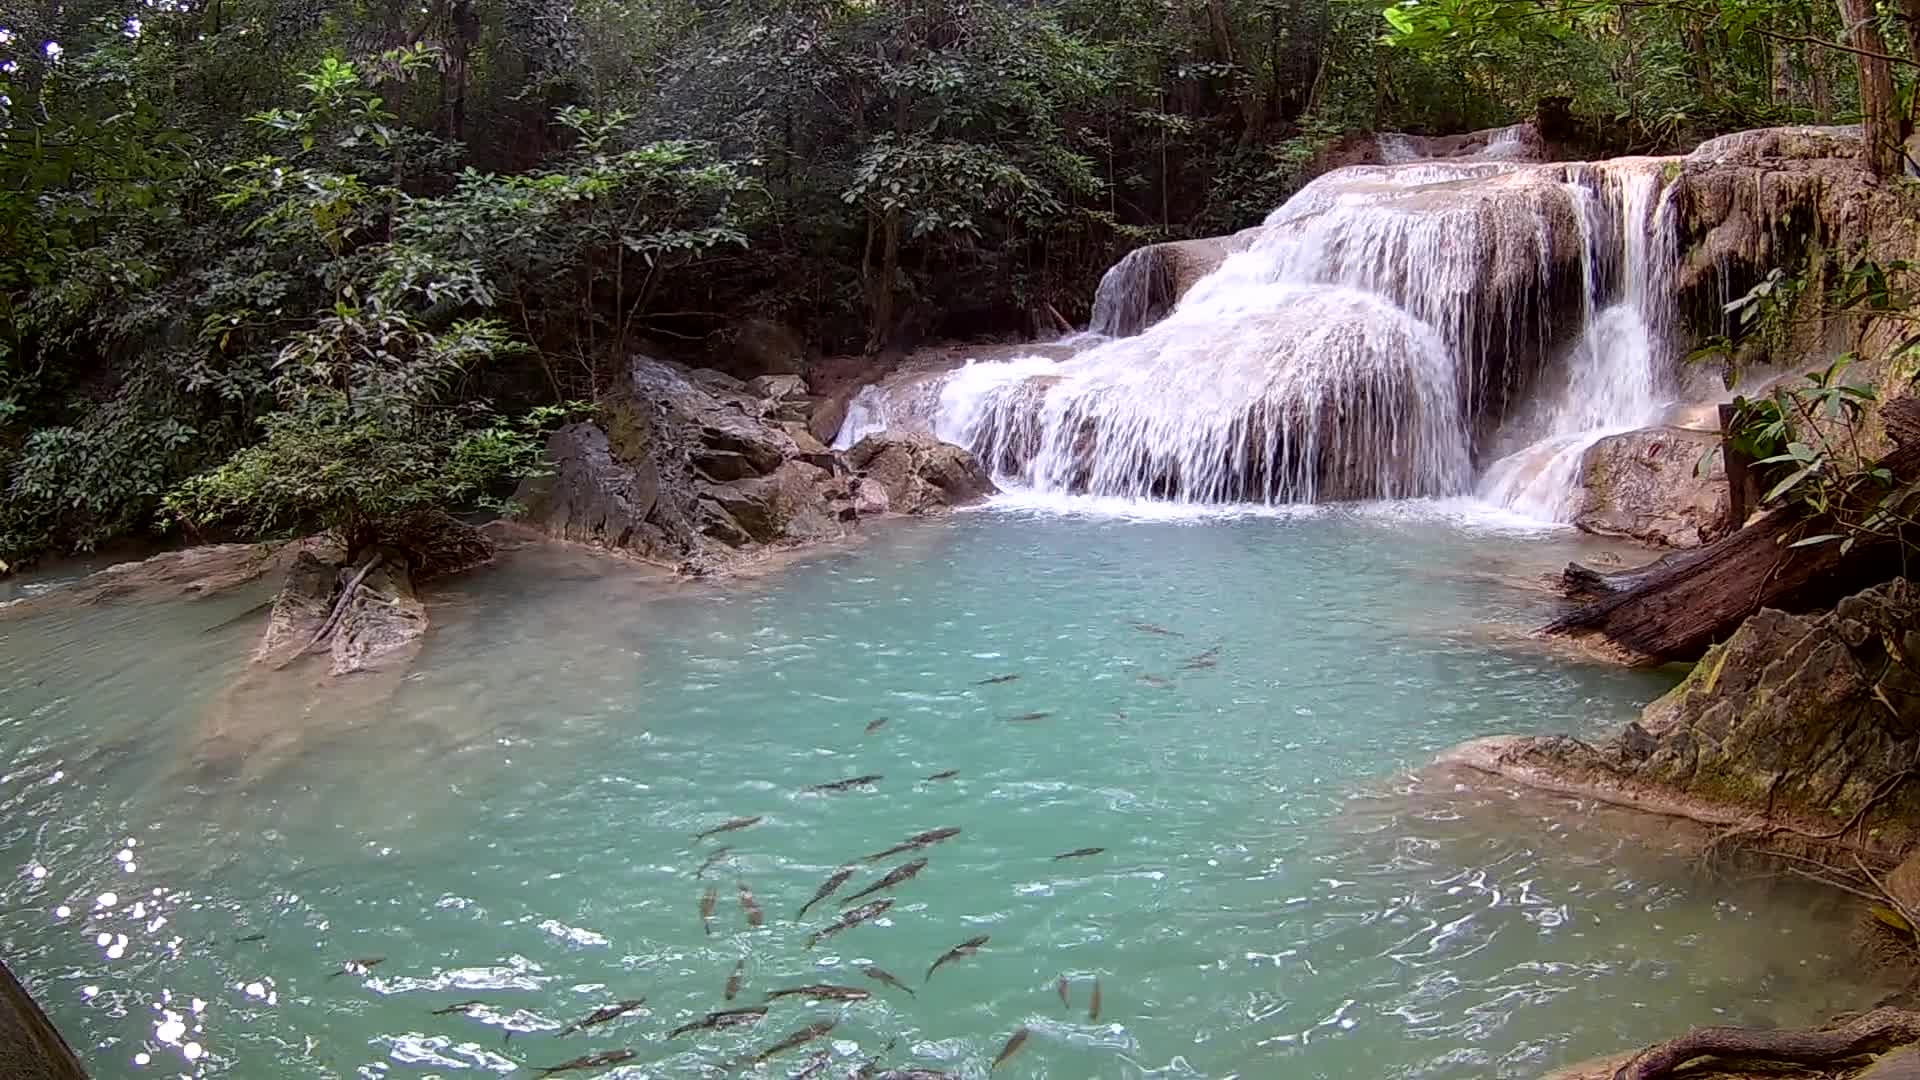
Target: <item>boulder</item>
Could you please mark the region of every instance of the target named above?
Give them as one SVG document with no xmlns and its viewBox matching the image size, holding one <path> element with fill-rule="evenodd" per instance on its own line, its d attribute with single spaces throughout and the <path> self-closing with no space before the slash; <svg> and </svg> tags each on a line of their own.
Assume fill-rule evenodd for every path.
<svg viewBox="0 0 1920 1080">
<path fill-rule="evenodd" d="M 1764 608 L 1703 658 L 1680 685 L 1650 706 L 1624 734 L 1598 746 L 1559 737 L 1513 738 L 1470 748 L 1452 759 L 1531 784 L 1727 825 L 1769 820 L 1802 829 L 1795 841 L 1813 837 L 1881 854 L 1903 854 L 1920 840 L 1920 784 L 1907 771 L 1920 756 L 1920 588 L 1898 579 L 1845 598 L 1832 612 L 1801 616 Z"/>
<path fill-rule="evenodd" d="M 762 317 L 750 317 L 737 324 L 723 335 L 728 369 L 748 379 L 764 375 L 798 375 L 805 368 L 805 349 L 799 338 L 788 328 L 773 320 Z"/>
<path fill-rule="evenodd" d="M 338 581 L 338 567 L 322 561 L 311 551 L 301 550 L 297 554 L 273 603 L 266 627 L 252 657 L 254 662 L 279 666 L 291 661 L 314 639 L 330 614 Z"/>
<path fill-rule="evenodd" d="M 1119 338 L 1136 335 L 1163 319 L 1198 281 L 1220 266 L 1231 253 L 1248 248 L 1260 231 L 1256 228 L 1228 236 L 1208 237 L 1147 245 L 1129 252 L 1105 273 L 1095 294 L 1090 332 Z"/>
<path fill-rule="evenodd" d="M 949 487 L 963 498 L 978 467 L 964 450 L 921 448 L 886 464 L 900 475 L 901 497 L 849 481 L 847 463 L 813 434 L 802 417 L 812 404 L 805 381 L 788 373 L 762 376 L 743 382 L 725 374 L 639 357 L 632 361 L 627 385 L 599 402 L 594 420 L 562 428 L 549 439 L 550 474 L 526 481 L 516 496 L 523 520 L 557 538 L 613 548 L 704 574 L 767 547 L 788 547 L 842 538 L 858 518 L 947 506 Z"/>
<path fill-rule="evenodd" d="M 1725 534 L 1730 527 L 1730 500 L 1723 462 L 1719 456 L 1720 434 L 1677 427 L 1653 427 L 1602 439 L 1587 450 L 1581 466 L 1582 507 L 1573 519 L 1576 526 L 1595 535 L 1626 538 L 1670 548 L 1698 547 Z"/>
<path fill-rule="evenodd" d="M 879 484 L 892 511 L 916 514 L 978 502 L 998 491 L 977 459 L 964 448 L 941 442 L 927 435 L 884 432 L 867 436 L 846 453 L 847 464 L 864 480 Z"/>
<path fill-rule="evenodd" d="M 388 667 L 404 666 L 417 654 L 429 625 L 426 609 L 415 594 L 405 563 L 396 557 L 384 557 L 362 579 L 330 639 L 331 655 L 330 674 L 339 676 Z"/>
</svg>

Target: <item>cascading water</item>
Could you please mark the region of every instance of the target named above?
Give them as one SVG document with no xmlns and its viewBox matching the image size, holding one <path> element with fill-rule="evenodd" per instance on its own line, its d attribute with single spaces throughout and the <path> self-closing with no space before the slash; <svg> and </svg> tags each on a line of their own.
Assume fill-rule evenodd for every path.
<svg viewBox="0 0 1920 1080">
<path fill-rule="evenodd" d="M 1152 301 L 1171 288 L 1155 255 L 1136 253 L 1110 271 L 1096 306 L 1096 333 L 1076 356 L 973 363 L 937 378 L 869 388 L 851 411 L 842 442 L 880 426 L 919 426 L 974 450 L 1006 484 L 1032 489 L 1190 502 L 1302 502 L 1467 494 L 1473 491 L 1476 455 L 1534 438 L 1540 443 L 1497 464 L 1480 487 L 1490 498 L 1547 517 L 1564 512 L 1556 501 L 1595 433 L 1640 425 L 1657 409 L 1668 354 L 1666 304 L 1675 253 L 1659 161 L 1537 166 L 1484 158 L 1342 169 L 1309 183 L 1157 322 Z"/>
</svg>

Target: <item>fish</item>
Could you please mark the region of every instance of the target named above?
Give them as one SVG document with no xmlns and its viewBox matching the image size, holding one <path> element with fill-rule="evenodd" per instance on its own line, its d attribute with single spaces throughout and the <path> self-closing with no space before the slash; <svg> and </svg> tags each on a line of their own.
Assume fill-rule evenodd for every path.
<svg viewBox="0 0 1920 1080">
<path fill-rule="evenodd" d="M 752 1064 L 758 1065 L 781 1053 L 823 1037 L 833 1029 L 838 1021 L 824 1021 L 795 1031 L 777 1043 L 763 1051 L 752 1060 Z"/>
<path fill-rule="evenodd" d="M 1060 861 L 1075 858 L 1094 856 L 1103 853 L 1106 849 L 1102 847 L 1088 847 L 1062 853 L 1054 856 L 1052 861 Z"/>
<path fill-rule="evenodd" d="M 561 1037 L 592 1026 L 607 1022 L 632 1012 L 645 1004 L 645 998 L 622 1001 L 597 1009 L 584 1018 L 569 1025 L 557 1032 L 555 1037 Z"/>
<path fill-rule="evenodd" d="M 432 1015 L 439 1016 L 451 1015 L 455 1013 L 462 1013 L 474 1007 L 484 1005 L 485 1001 L 477 1000 L 468 1000 L 438 1009 L 432 1010 Z"/>
<path fill-rule="evenodd" d="M 709 887 L 702 896 L 700 907 L 700 912 L 704 928 L 707 934 L 711 935 L 713 931 L 712 920 L 717 908 L 718 894 L 718 887 Z"/>
<path fill-rule="evenodd" d="M 808 985 L 771 991 L 766 994 L 767 1000 L 776 1000 L 787 997 L 803 996 L 818 1000 L 853 1001 L 869 1000 L 872 996 L 870 992 L 862 989 L 825 984 Z"/>
<path fill-rule="evenodd" d="M 723 846 L 710 854 L 696 872 L 696 879 L 704 877 L 705 872 L 722 860 L 734 849 L 729 846 Z"/>
<path fill-rule="evenodd" d="M 1145 673 L 1138 677 L 1138 681 L 1146 685 L 1156 688 L 1167 688 L 1173 685 L 1172 681 L 1164 677 L 1149 673 Z"/>
<path fill-rule="evenodd" d="M 753 927 L 758 927 L 764 924 L 764 914 L 757 902 L 751 889 L 743 881 L 737 883 L 738 894 L 741 905 L 746 915 L 748 924 Z"/>
<path fill-rule="evenodd" d="M 1068 978 L 1062 974 L 1057 981 L 1057 992 L 1065 1008 L 1071 1006 L 1071 984 Z"/>
<path fill-rule="evenodd" d="M 1096 977 L 1091 994 L 1089 1013 L 1089 1022 L 1098 1022 L 1101 1009 L 1102 998 L 1100 980 Z"/>
<path fill-rule="evenodd" d="M 849 905 L 870 895 L 896 887 L 917 876 L 928 864 L 928 860 L 923 857 L 895 868 L 878 881 L 846 899 L 845 903 Z"/>
<path fill-rule="evenodd" d="M 819 941 L 879 916 L 893 906 L 892 899 L 882 899 L 845 913 L 835 923 L 810 935 L 805 946 L 812 949 Z"/>
<path fill-rule="evenodd" d="M 877 966 L 863 967 L 863 973 L 868 977 L 885 985 L 893 987 L 905 992 L 912 996 L 917 996 L 911 988 L 891 973 Z"/>
<path fill-rule="evenodd" d="M 364 975 L 368 974 L 370 969 L 384 962 L 385 957 L 370 957 L 366 958 L 351 960 L 346 963 L 337 971 L 328 976 L 331 979 L 345 974 Z"/>
<path fill-rule="evenodd" d="M 1002 1064 L 1013 1057 L 1024 1046 L 1030 1035 L 1030 1030 L 1024 1026 L 1013 1033 L 994 1060 L 990 1067 L 990 1072 L 996 1070 Z"/>
<path fill-rule="evenodd" d="M 938 1070 L 914 1067 L 888 1070 L 870 1075 L 872 1080 L 952 1080 L 955 1074 Z"/>
<path fill-rule="evenodd" d="M 982 935 L 970 939 L 951 949 L 933 963 L 927 971 L 926 982 L 942 966 L 949 962 L 973 955 L 990 940 L 990 935 Z"/>
<path fill-rule="evenodd" d="M 255 943 L 265 941 L 268 936 L 263 933 L 257 933 L 234 938 L 234 943 Z"/>
<path fill-rule="evenodd" d="M 951 779 L 959 775 L 959 770 L 947 770 L 931 775 L 925 778 L 928 781 L 938 781 Z"/>
<path fill-rule="evenodd" d="M 1046 719 L 1050 717 L 1053 713 L 1046 711 L 1037 711 L 1006 718 L 1010 722 L 1034 722 Z"/>
<path fill-rule="evenodd" d="M 799 911 L 795 917 L 796 921 L 803 919 L 810 908 L 831 895 L 849 880 L 855 870 L 850 866 L 836 871 L 819 887 L 811 898 Z"/>
<path fill-rule="evenodd" d="M 960 833 L 961 829 L 957 827 L 944 827 L 917 834 L 893 847 L 866 857 L 866 862 L 877 862 L 897 854 L 925 847 L 946 840 Z"/>
<path fill-rule="evenodd" d="M 668 1038 L 676 1038 L 691 1031 L 750 1025 L 759 1023 L 768 1010 L 764 1005 L 708 1013 L 702 1019 L 682 1025 L 669 1033 Z"/>
<path fill-rule="evenodd" d="M 738 964 L 726 982 L 724 993 L 724 1000 L 731 1002 L 736 998 L 744 982 L 744 959 L 736 963 Z"/>
<path fill-rule="evenodd" d="M 872 721 L 867 725 L 865 730 L 867 734 L 872 734 L 888 723 L 888 717 L 881 717 Z"/>
<path fill-rule="evenodd" d="M 1181 665 L 1182 670 L 1202 670 L 1216 668 L 1219 661 L 1209 658 L 1207 659 L 1193 659 L 1186 662 Z"/>
<path fill-rule="evenodd" d="M 1130 626 L 1135 629 L 1150 634 L 1173 637 L 1184 637 L 1183 634 L 1155 624 L 1146 622 L 1131 622 Z"/>
<path fill-rule="evenodd" d="M 816 792 L 825 793 L 843 792 L 854 788 L 873 784 L 883 779 L 882 775 L 872 774 L 824 784 L 815 785 L 805 790 Z"/>
<path fill-rule="evenodd" d="M 975 686 L 1001 685 L 1018 680 L 1021 676 L 1018 674 L 1007 674 L 993 677 L 976 682 Z"/>
<path fill-rule="evenodd" d="M 1216 660 L 1223 647 L 1216 645 L 1188 659 L 1187 664 L 1197 664 Z"/>
<path fill-rule="evenodd" d="M 736 831 L 750 827 L 764 820 L 764 815 L 734 819 L 694 835 L 694 841 L 703 840 L 715 835 Z"/>
<path fill-rule="evenodd" d="M 849 1080 L 871 1080 L 881 1072 L 880 1062 L 888 1054 L 892 1052 L 898 1041 L 897 1037 L 891 1040 L 877 1053 L 870 1056 L 857 1068 L 849 1076 Z"/>
<path fill-rule="evenodd" d="M 557 1065 L 538 1068 L 540 1076 L 548 1076 L 565 1072 L 608 1067 L 630 1061 L 637 1055 L 630 1049 L 621 1049 L 585 1055 Z"/>
<path fill-rule="evenodd" d="M 803 1065 L 800 1071 L 792 1075 L 788 1080 L 806 1080 L 821 1073 L 832 1062 L 833 1054 L 831 1050 L 822 1050 L 811 1056 Z"/>
</svg>

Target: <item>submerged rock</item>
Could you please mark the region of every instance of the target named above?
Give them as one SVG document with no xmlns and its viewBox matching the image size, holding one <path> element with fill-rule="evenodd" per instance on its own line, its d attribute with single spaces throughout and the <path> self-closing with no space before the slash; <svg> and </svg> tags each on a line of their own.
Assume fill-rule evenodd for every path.
<svg viewBox="0 0 1920 1080">
<path fill-rule="evenodd" d="M 1845 599 L 1830 613 L 1802 616 L 1765 608 L 1747 620 L 1727 642 L 1710 650 L 1681 685 L 1648 707 L 1622 734 L 1599 747 L 1559 736 L 1485 740 L 1456 751 L 1449 759 L 1526 783 L 1723 824 L 1778 822 L 1844 846 L 1899 854 L 1920 839 L 1920 783 L 1906 773 L 1920 757 L 1920 589 L 1900 578 Z"/>
<path fill-rule="evenodd" d="M 770 375 L 743 382 L 722 374 L 639 357 L 632 361 L 627 385 L 600 402 L 595 419 L 563 428 L 548 441 L 552 474 L 525 482 L 516 496 L 524 521 L 555 537 L 628 552 L 696 572 L 714 571 L 757 551 L 841 539 L 857 519 L 885 512 L 919 513 L 950 503 L 902 481 L 897 499 L 849 476 L 848 464 L 810 431 L 806 420 L 815 405 L 803 380 L 791 375 Z M 966 487 L 957 458 L 972 459 L 958 447 L 928 448 L 908 458 L 909 477 L 942 492 Z"/>
<path fill-rule="evenodd" d="M 344 675 L 409 663 L 421 645 L 430 624 L 425 607 L 415 593 L 409 573 L 403 561 L 384 557 L 361 581 L 332 634 L 330 675 Z"/>
<path fill-rule="evenodd" d="M 1575 526 L 1595 535 L 1626 538 L 1664 547 L 1691 548 L 1710 542 L 1729 531 L 1731 506 L 1724 466 L 1718 454 L 1720 434 L 1675 427 L 1654 427 L 1603 438 L 1586 451 L 1581 468 L 1582 506 L 1573 519 Z"/>
</svg>

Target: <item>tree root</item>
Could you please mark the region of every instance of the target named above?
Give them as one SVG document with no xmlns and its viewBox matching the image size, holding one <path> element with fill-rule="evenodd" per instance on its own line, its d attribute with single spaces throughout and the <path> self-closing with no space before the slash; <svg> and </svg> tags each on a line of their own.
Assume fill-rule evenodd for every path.
<svg viewBox="0 0 1920 1080">
<path fill-rule="evenodd" d="M 375 552 L 369 556 L 346 585 L 322 626 L 310 640 L 289 658 L 289 662 L 312 651 L 334 631 L 365 579 L 382 560 L 381 553 Z"/>
<path fill-rule="evenodd" d="M 1835 1028 L 1822 1031 L 1792 1030 L 1771 1031 L 1737 1028 L 1703 1028 L 1641 1052 L 1615 1072 L 1613 1080 L 1655 1080 L 1669 1075 L 1687 1063 L 1702 1057 L 1731 1058 L 1813 1066 L 1831 1066 L 1862 1055 L 1880 1052 L 1920 1040 L 1920 1013 L 1896 1008 L 1878 1008 Z"/>
</svg>

